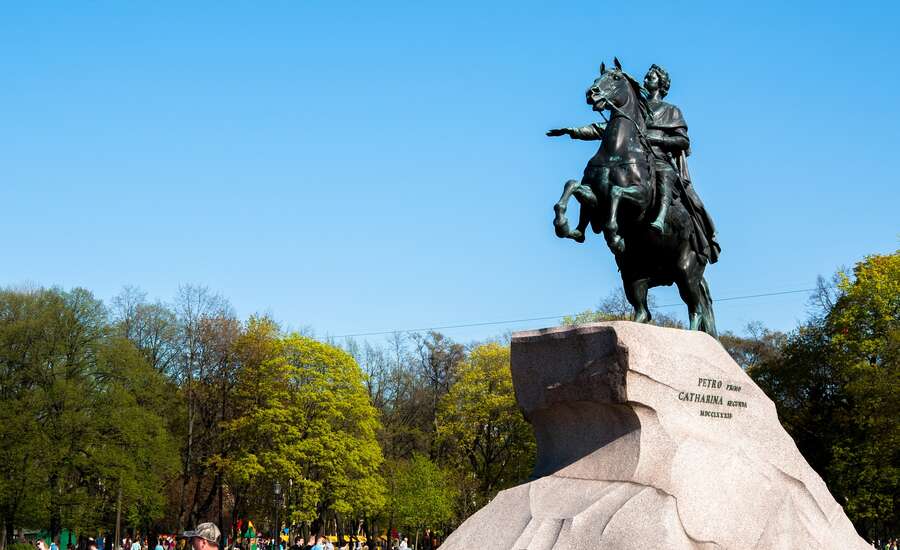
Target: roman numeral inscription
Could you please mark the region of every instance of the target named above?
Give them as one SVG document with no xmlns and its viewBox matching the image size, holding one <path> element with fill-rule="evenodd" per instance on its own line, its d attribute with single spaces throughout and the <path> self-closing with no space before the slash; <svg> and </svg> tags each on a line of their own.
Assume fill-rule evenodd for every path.
<svg viewBox="0 0 900 550">
<path fill-rule="evenodd" d="M 724 382 L 718 379 L 710 378 L 698 378 L 696 386 L 693 391 L 678 391 L 678 400 L 696 404 L 701 417 L 720 419 L 731 419 L 735 413 L 747 408 L 747 402 L 739 399 L 742 387 L 736 384 Z"/>
</svg>

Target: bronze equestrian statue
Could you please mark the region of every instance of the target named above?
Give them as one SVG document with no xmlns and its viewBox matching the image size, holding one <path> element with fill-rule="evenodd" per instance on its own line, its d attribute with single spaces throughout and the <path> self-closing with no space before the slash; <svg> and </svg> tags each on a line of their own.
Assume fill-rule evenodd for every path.
<svg viewBox="0 0 900 550">
<path fill-rule="evenodd" d="M 657 286 L 676 284 L 689 312 L 690 328 L 717 336 L 711 295 L 704 274 L 706 265 L 717 261 L 720 250 L 713 222 L 691 184 L 686 158 L 690 153 L 690 143 L 683 115 L 677 107 L 664 101 L 671 82 L 668 73 L 657 65 L 652 65 L 645 78 L 643 87 L 623 69 L 616 58 L 612 69 L 601 66 L 601 74 L 586 92 L 587 103 L 598 113 L 610 112 L 609 123 L 549 130 L 547 136 L 567 135 L 574 139 L 602 141 L 600 147 L 585 169 L 581 182 L 570 180 L 566 182 L 562 196 L 554 207 L 556 213 L 554 223 L 557 236 L 583 242 L 588 224 L 596 234 L 602 232 L 620 270 L 626 295 L 635 312 L 635 322 L 648 322 L 651 318 L 647 303 L 648 289 Z M 580 202 L 579 222 L 575 229 L 570 229 L 566 214 L 567 204 L 572 195 Z"/>
</svg>

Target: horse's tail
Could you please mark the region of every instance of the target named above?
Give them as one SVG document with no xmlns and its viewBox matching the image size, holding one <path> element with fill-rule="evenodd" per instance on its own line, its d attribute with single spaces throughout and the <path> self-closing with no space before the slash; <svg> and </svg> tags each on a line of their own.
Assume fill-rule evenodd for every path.
<svg viewBox="0 0 900 550">
<path fill-rule="evenodd" d="M 703 298 L 703 305 L 702 322 L 704 326 L 704 331 L 715 338 L 718 338 L 713 307 L 713 301 L 709 287 L 705 277 L 701 278 L 700 288 Z"/>
</svg>

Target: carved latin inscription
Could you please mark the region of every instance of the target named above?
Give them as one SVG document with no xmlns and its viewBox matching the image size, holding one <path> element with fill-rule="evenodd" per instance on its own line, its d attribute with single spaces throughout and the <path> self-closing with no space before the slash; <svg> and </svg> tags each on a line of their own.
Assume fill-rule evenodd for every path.
<svg viewBox="0 0 900 550">
<path fill-rule="evenodd" d="M 733 418 L 734 413 L 741 409 L 746 409 L 748 405 L 745 401 L 737 399 L 742 389 L 739 384 L 728 382 L 724 382 L 720 379 L 699 377 L 694 391 L 678 391 L 678 397 L 680 401 L 697 404 L 700 416 L 705 418 L 724 419 L 729 419 Z"/>
</svg>

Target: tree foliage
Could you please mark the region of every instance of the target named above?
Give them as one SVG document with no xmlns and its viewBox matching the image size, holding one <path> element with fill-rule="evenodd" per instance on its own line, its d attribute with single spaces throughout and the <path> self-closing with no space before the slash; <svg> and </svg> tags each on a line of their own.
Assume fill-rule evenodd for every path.
<svg viewBox="0 0 900 550">
<path fill-rule="evenodd" d="M 183 286 L 172 303 L 150 302 L 142 291 L 128 287 L 106 307 L 84 289 L 0 290 L 0 517 L 8 534 L 20 526 L 112 531 L 120 490 L 125 520 L 129 531 L 172 531 L 207 520 L 220 521 L 226 534 L 238 519 L 252 519 L 263 533 L 272 528 L 273 484 L 279 481 L 285 495 L 283 521 L 309 532 L 364 530 L 371 535 L 396 527 L 447 531 L 502 490 L 528 479 L 536 452 L 532 432 L 516 405 L 510 372 L 508 343 L 465 346 L 438 332 L 392 335 L 385 344 L 346 342 L 346 351 L 304 335 L 284 333 L 273 320 L 260 316 L 240 321 L 226 299 L 201 286 Z M 816 314 L 789 335 L 751 324 L 746 335 L 723 334 L 722 344 L 774 400 L 786 429 L 861 530 L 875 526 L 898 526 L 898 418 L 895 407 L 900 351 L 900 261 L 896 254 L 870 257 L 815 294 Z M 567 324 L 628 318 L 632 311 L 621 293 L 613 293 L 595 310 L 563 320 Z M 680 327 L 678 320 L 656 313 L 658 323 Z"/>
<path fill-rule="evenodd" d="M 849 516 L 863 532 L 878 526 L 900 527 L 900 417 L 896 413 L 896 397 L 900 382 L 900 359 L 898 339 L 900 332 L 900 252 L 889 255 L 868 257 L 857 265 L 852 274 L 840 273 L 834 294 L 819 294 L 815 302 L 826 307 L 789 335 L 779 353 L 753 365 L 748 372 L 775 402 L 783 423 L 808 461 L 823 477 L 834 495 L 844 506 Z"/>
<path fill-rule="evenodd" d="M 339 514 L 379 510 L 384 503 L 383 483 L 379 476 L 382 455 L 375 436 L 379 424 L 375 410 L 369 402 L 360 368 L 350 356 L 340 349 L 297 334 L 281 336 L 273 322 L 267 319 L 251 319 L 236 345 L 242 366 L 231 405 L 239 412 L 225 424 L 225 437 L 230 441 L 231 455 L 216 458 L 234 489 L 261 506 L 271 494 L 269 490 L 276 480 L 292 487 L 288 504 L 293 521 L 313 521 L 330 511 Z"/>
<path fill-rule="evenodd" d="M 152 368 L 129 341 L 115 336 L 109 327 L 105 307 L 88 292 L 79 288 L 69 292 L 42 289 L 31 291 L 5 291 L 0 294 L 0 397 L 3 479 L 0 483 L 0 508 L 6 525 L 48 525 L 51 534 L 58 534 L 63 525 L 80 529 L 95 529 L 107 522 L 120 486 L 123 490 L 127 511 L 138 521 L 151 521 L 163 513 L 158 489 L 177 471 L 174 443 L 160 412 L 165 408 L 165 379 Z"/>
<path fill-rule="evenodd" d="M 750 323 L 746 328 L 746 335 L 737 335 L 731 332 L 725 332 L 719 336 L 720 343 L 737 363 L 746 371 L 764 363 L 771 363 L 778 360 L 782 349 L 787 344 L 787 335 L 781 332 L 768 329 L 760 323 Z"/>
<path fill-rule="evenodd" d="M 438 419 L 438 442 L 445 450 L 448 464 L 456 471 L 461 482 L 460 492 L 463 497 L 460 503 L 461 516 L 465 517 L 487 503 L 498 491 L 526 481 L 533 467 L 536 445 L 530 425 L 524 419 L 516 403 L 510 368 L 510 347 L 493 343 L 477 347 L 471 351 L 467 360 L 461 364 L 457 381 L 442 401 Z"/>
<path fill-rule="evenodd" d="M 393 470 L 391 509 L 396 513 L 397 518 L 402 526 L 410 527 L 418 531 L 430 526 L 442 525 L 451 518 L 453 511 L 453 489 L 448 480 L 447 474 L 437 465 L 425 456 L 420 454 L 414 454 L 410 460 L 399 463 Z"/>
</svg>

